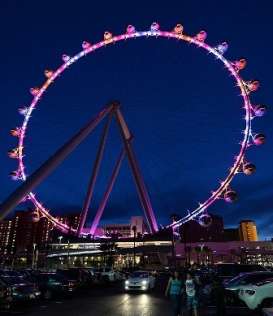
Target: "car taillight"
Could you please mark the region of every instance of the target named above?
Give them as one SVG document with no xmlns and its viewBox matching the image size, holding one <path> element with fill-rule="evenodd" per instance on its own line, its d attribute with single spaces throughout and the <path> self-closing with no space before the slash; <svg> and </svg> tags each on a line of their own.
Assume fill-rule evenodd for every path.
<svg viewBox="0 0 273 316">
<path fill-rule="evenodd" d="M 245 293 L 252 296 L 253 295 L 255 294 L 255 290 L 245 290 Z"/>
</svg>

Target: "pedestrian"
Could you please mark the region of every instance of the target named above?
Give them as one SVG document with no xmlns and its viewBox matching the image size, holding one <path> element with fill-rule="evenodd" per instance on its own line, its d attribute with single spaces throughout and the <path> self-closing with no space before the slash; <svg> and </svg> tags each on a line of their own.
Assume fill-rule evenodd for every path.
<svg viewBox="0 0 273 316">
<path fill-rule="evenodd" d="M 166 288 L 165 295 L 170 297 L 172 303 L 173 309 L 173 315 L 176 316 L 180 316 L 181 314 L 181 305 L 183 289 L 183 283 L 178 272 L 176 270 L 173 275 L 173 276 L 170 277 Z"/>
<path fill-rule="evenodd" d="M 193 277 L 191 273 L 187 273 L 185 284 L 186 300 L 187 305 L 187 309 L 190 315 L 192 315 L 191 314 L 193 310 L 194 316 L 198 316 L 198 288 L 199 286 Z"/>
<path fill-rule="evenodd" d="M 219 316 L 224 316 L 226 315 L 225 296 L 225 289 L 219 277 L 217 276 L 216 275 L 213 279 L 212 286 L 212 295 L 216 308 L 216 315 Z"/>
</svg>

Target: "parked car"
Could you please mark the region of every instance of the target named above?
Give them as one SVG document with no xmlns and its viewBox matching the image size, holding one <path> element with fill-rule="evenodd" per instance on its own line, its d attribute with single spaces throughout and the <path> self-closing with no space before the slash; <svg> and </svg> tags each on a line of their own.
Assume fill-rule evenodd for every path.
<svg viewBox="0 0 273 316">
<path fill-rule="evenodd" d="M 5 283 L 0 281 L 0 310 L 8 310 L 11 308 L 12 302 L 11 287 L 6 284 Z"/>
<path fill-rule="evenodd" d="M 256 271 L 258 272 L 242 273 L 240 274 L 236 277 L 225 282 L 224 283 L 225 288 L 228 290 L 233 291 L 237 291 L 240 287 L 242 285 L 254 284 L 254 283 L 262 281 L 271 278 L 273 278 L 273 272 L 267 271 Z"/>
<path fill-rule="evenodd" d="M 90 273 L 89 273 L 83 269 L 79 268 L 72 268 L 68 269 L 59 269 L 57 270 L 57 274 L 67 279 L 69 282 L 70 287 L 76 290 L 81 288 L 85 288 L 91 285 L 92 281 L 93 281 L 91 277 Z"/>
<path fill-rule="evenodd" d="M 269 278 L 262 281 L 256 282 L 252 284 L 240 286 L 239 293 L 238 295 L 240 300 L 245 303 L 248 308 L 252 310 L 259 309 L 266 307 L 273 307 L 273 278 Z"/>
<path fill-rule="evenodd" d="M 226 281 L 235 277 L 242 273 L 246 273 L 260 271 L 268 271 L 263 267 L 264 266 L 251 264 L 252 265 L 245 264 L 227 263 L 223 263 L 221 264 L 217 264 L 215 267 L 215 272 L 219 278 L 220 278 L 224 281 Z"/>
<path fill-rule="evenodd" d="M 131 290 L 135 290 L 146 291 L 154 288 L 155 284 L 155 278 L 150 272 L 144 271 L 134 271 L 125 282 L 125 286 L 124 287 L 126 291 Z"/>
<path fill-rule="evenodd" d="M 269 278 L 273 278 L 273 272 L 267 271 L 259 271 L 255 272 L 247 273 L 242 273 L 240 274 L 236 277 L 232 279 L 228 280 L 224 282 L 224 285 L 226 292 L 227 303 L 234 304 L 239 303 L 238 293 L 240 288 L 240 286 L 245 285 L 253 284 L 257 282 L 261 282 Z"/>
<path fill-rule="evenodd" d="M 21 277 L 15 276 L 0 275 L 0 286 L 5 287 L 6 287 L 10 290 L 10 294 L 12 299 L 12 302 L 20 302 L 39 299 L 38 298 L 40 297 L 41 293 L 37 287 L 33 284 L 25 280 Z"/>
<path fill-rule="evenodd" d="M 99 268 L 94 270 L 95 275 L 97 279 L 102 280 L 113 282 L 118 280 L 122 280 L 125 278 L 124 274 L 109 267 L 105 267 L 103 268 Z"/>
<path fill-rule="evenodd" d="M 48 300 L 54 297 L 59 296 L 67 295 L 74 292 L 75 291 L 75 287 L 63 276 L 56 273 L 51 273 L 41 272 L 33 275 L 33 279 L 35 280 L 43 298 Z"/>
</svg>

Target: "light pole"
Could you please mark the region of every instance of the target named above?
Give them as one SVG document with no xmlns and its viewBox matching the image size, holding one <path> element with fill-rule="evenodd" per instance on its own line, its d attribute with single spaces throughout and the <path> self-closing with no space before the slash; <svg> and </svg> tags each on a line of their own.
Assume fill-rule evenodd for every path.
<svg viewBox="0 0 273 316">
<path fill-rule="evenodd" d="M 63 238 L 63 236 L 59 236 L 58 238 L 59 242 L 60 245 Z"/>
<path fill-rule="evenodd" d="M 68 269 L 70 266 L 70 242 L 68 239 L 67 244 L 67 251 L 68 265 Z"/>
<path fill-rule="evenodd" d="M 135 270 L 136 260 L 136 254 L 135 250 L 136 236 L 136 232 L 137 228 L 135 225 L 132 227 L 133 233 L 133 239 L 134 237 L 133 241 L 134 239 L 133 250 L 133 266 Z"/>
<path fill-rule="evenodd" d="M 33 243 L 32 259 L 32 269 L 35 269 L 36 261 L 36 248 L 37 244 L 35 243 Z"/>
</svg>

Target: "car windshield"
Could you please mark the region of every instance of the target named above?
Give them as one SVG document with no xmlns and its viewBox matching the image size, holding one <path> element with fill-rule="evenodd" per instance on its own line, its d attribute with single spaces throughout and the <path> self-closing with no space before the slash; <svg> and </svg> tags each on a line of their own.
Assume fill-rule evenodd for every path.
<svg viewBox="0 0 273 316">
<path fill-rule="evenodd" d="M 138 272 L 135 272 L 131 274 L 131 278 L 148 278 L 148 273 L 146 272 L 140 271 L 136 271 Z"/>
<path fill-rule="evenodd" d="M 77 279 L 78 279 L 79 275 L 78 271 L 76 270 L 64 270 L 60 271 L 61 275 L 63 275 L 68 278 Z"/>
<path fill-rule="evenodd" d="M 218 265 L 217 266 L 217 271 L 218 275 L 230 277 L 231 276 L 236 276 L 240 274 L 241 273 L 253 272 L 258 271 L 265 271 L 267 270 L 263 267 L 259 265 L 249 265 L 231 264 L 220 264 Z"/>
<path fill-rule="evenodd" d="M 57 274 L 40 274 L 39 277 L 40 279 L 52 281 L 56 281 L 60 282 L 66 279 L 62 276 Z"/>
<path fill-rule="evenodd" d="M 10 285 L 21 284 L 26 282 L 23 282 L 22 278 L 10 276 L 3 276 L 2 279 L 4 282 Z"/>
<path fill-rule="evenodd" d="M 9 277 L 7 276 L 14 277 L 22 277 L 22 275 L 21 275 L 16 271 L 11 271 L 5 270 L 0 272 L 1 276 L 2 276 Z"/>
<path fill-rule="evenodd" d="M 228 286 L 233 285 L 252 284 L 262 281 L 269 278 L 273 278 L 273 273 L 267 272 L 261 272 L 259 273 L 254 273 L 242 275 L 237 276 L 239 277 L 234 278 L 227 283 Z"/>
</svg>

